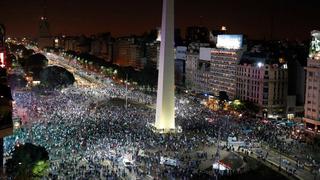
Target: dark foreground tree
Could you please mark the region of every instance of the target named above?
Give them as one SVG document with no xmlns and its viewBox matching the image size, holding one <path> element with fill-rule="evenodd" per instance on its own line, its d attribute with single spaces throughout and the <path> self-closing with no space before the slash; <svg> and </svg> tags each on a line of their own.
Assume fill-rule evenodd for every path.
<svg viewBox="0 0 320 180">
<path fill-rule="evenodd" d="M 70 85 L 72 85 L 75 81 L 73 74 L 64 68 L 59 66 L 49 66 L 41 71 L 40 76 L 41 85 L 44 87 L 52 89 L 54 88 L 63 87 Z"/>
<path fill-rule="evenodd" d="M 8 160 L 6 164 L 7 170 L 7 174 L 15 179 L 33 179 L 34 177 L 38 177 L 44 175 L 44 173 L 48 167 L 48 162 L 49 158 L 48 153 L 44 147 L 36 146 L 32 144 L 28 143 L 26 143 L 26 144 L 18 146 L 16 146 L 11 159 Z"/>
<path fill-rule="evenodd" d="M 39 79 L 39 75 L 42 70 L 46 67 L 48 63 L 48 59 L 43 55 L 38 53 L 39 54 L 34 54 L 30 56 L 26 59 L 24 59 L 23 66 L 26 73 L 31 73 L 34 80 L 38 80 Z"/>
<path fill-rule="evenodd" d="M 22 88 L 26 87 L 27 83 L 26 79 L 21 75 L 19 74 L 9 74 L 8 77 L 8 82 L 11 88 L 11 89 Z"/>
</svg>

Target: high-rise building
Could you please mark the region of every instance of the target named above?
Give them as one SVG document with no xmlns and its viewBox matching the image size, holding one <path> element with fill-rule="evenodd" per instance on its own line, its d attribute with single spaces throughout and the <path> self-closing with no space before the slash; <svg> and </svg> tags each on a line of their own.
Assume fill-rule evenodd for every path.
<svg viewBox="0 0 320 180">
<path fill-rule="evenodd" d="M 12 114 L 12 101 L 13 101 L 10 88 L 7 84 L 6 77 L 7 79 L 6 70 L 6 69 L 0 67 L 0 80 L 1 78 L 0 85 L 0 169 L 3 165 L 3 138 L 12 134 L 13 133 Z"/>
<path fill-rule="evenodd" d="M 5 39 L 5 29 L 4 25 L 0 24 L 0 67 L 4 68 L 6 64 L 5 60 L 6 56 Z"/>
<path fill-rule="evenodd" d="M 299 61 L 299 59 L 292 59 L 287 62 L 288 70 L 288 87 L 287 108 L 287 115 L 288 119 L 300 118 L 301 119 L 304 115 L 305 90 L 306 85 L 305 87 L 306 76 L 304 68 L 307 65 L 303 62 Z M 298 58 L 302 58 L 304 57 L 294 56 Z"/>
<path fill-rule="evenodd" d="M 0 69 L 0 168 L 2 168 L 3 164 L 3 137 L 10 135 L 13 131 L 12 126 L 13 128 L 12 119 L 12 104 L 13 98 L 12 100 L 11 90 L 7 83 L 7 73 L 5 67 L 5 37 L 5 30 L 4 26 L 0 24 L 0 60 L 1 64 Z"/>
<path fill-rule="evenodd" d="M 309 56 L 306 69 L 306 84 L 305 105 L 305 112 L 304 121 L 307 129 L 311 131 L 316 133 L 320 133 L 320 31 L 311 31 L 312 39 Z"/>
<path fill-rule="evenodd" d="M 76 51 L 76 48 L 78 44 L 78 37 L 67 36 L 63 38 L 63 46 L 65 51 Z"/>
<path fill-rule="evenodd" d="M 208 28 L 204 27 L 194 26 L 187 28 L 186 37 L 187 42 L 191 43 L 192 42 L 205 43 L 209 42 L 209 33 L 210 35 Z"/>
<path fill-rule="evenodd" d="M 175 49 L 175 85 L 178 86 L 184 86 L 185 84 L 185 70 L 187 55 L 187 47 L 185 46 L 177 46 Z"/>
<path fill-rule="evenodd" d="M 113 63 L 117 64 L 121 66 L 128 67 L 130 66 L 136 69 L 140 69 L 143 68 L 143 62 L 142 64 L 143 58 L 143 49 L 137 37 L 131 36 L 133 37 L 122 37 L 115 40 L 113 48 Z"/>
<path fill-rule="evenodd" d="M 50 33 L 49 21 L 48 21 L 47 17 L 43 16 L 40 19 L 39 26 L 38 43 L 39 48 L 52 47 L 54 44 L 53 39 Z"/>
<path fill-rule="evenodd" d="M 103 59 L 108 62 L 112 62 L 112 38 L 110 33 L 103 33 L 105 34 L 100 34 L 96 36 L 92 37 L 91 43 L 90 54 Z"/>
<path fill-rule="evenodd" d="M 187 70 L 192 69 L 196 71 L 191 75 L 186 75 L 190 78 L 192 78 L 191 82 L 193 90 L 201 92 L 210 93 L 217 95 L 222 91 L 226 92 L 230 99 L 232 99 L 235 97 L 236 89 L 236 67 L 239 62 L 243 52 L 245 49 L 242 45 L 242 35 L 218 35 L 217 48 L 200 48 L 199 58 L 196 59 L 195 55 L 188 55 L 187 66 Z M 189 82 L 186 83 L 191 83 L 189 78 Z"/>
<path fill-rule="evenodd" d="M 237 65 L 236 84 L 236 98 L 239 98 L 240 100 L 247 101 L 254 103 L 260 107 L 260 115 L 271 118 L 284 117 L 286 116 L 286 107 L 288 87 L 288 72 L 286 64 L 282 65 L 278 64 L 273 64 L 267 55 L 263 53 L 245 53 L 241 59 L 240 65 Z"/>
<path fill-rule="evenodd" d="M 203 91 L 210 91 L 209 87 L 204 84 L 202 85 L 198 85 L 197 77 L 198 71 L 197 64 L 198 66 L 200 48 L 203 47 L 208 47 L 211 45 L 207 43 L 191 43 L 188 45 L 186 58 L 185 73 L 185 78 L 186 76 L 185 85 L 187 89 L 189 89 L 202 92 Z"/>
<path fill-rule="evenodd" d="M 148 64 L 155 67 L 158 67 L 159 56 L 160 52 L 160 41 L 155 41 L 153 42 L 149 42 L 145 44 L 145 56 L 147 63 Z"/>
<path fill-rule="evenodd" d="M 211 71 L 209 75 L 210 79 L 209 84 L 210 84 L 212 88 L 212 92 L 217 95 L 222 91 L 226 92 L 230 99 L 232 99 L 235 97 L 236 87 L 236 67 L 239 62 L 242 52 L 241 50 L 234 50 L 218 49 L 215 49 L 211 50 L 211 62 L 209 67 Z M 205 65 L 205 68 L 208 68 L 208 65 Z M 201 55 L 200 53 L 200 57 L 201 59 Z"/>
</svg>

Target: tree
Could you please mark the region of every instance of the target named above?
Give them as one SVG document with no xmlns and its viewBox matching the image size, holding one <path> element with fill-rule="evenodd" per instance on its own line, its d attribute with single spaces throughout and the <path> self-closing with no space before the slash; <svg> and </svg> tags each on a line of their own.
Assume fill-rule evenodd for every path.
<svg viewBox="0 0 320 180">
<path fill-rule="evenodd" d="M 23 64 L 25 72 L 27 73 L 31 73 L 33 77 L 34 80 L 38 80 L 39 79 L 39 75 L 42 70 L 46 67 L 48 63 L 48 59 L 43 55 L 39 53 L 38 54 L 34 54 L 30 56 L 28 57 L 30 58 L 25 59 Z"/>
<path fill-rule="evenodd" d="M 50 66 L 41 71 L 40 76 L 41 85 L 48 88 L 53 88 L 62 87 L 66 86 L 71 85 L 75 82 L 75 79 L 72 73 L 65 69 L 65 68 L 57 66 Z"/>
<path fill-rule="evenodd" d="M 11 88 L 13 89 L 17 88 L 21 88 L 26 87 L 27 83 L 26 79 L 21 75 L 19 74 L 9 74 L 8 77 L 8 82 Z"/>
<path fill-rule="evenodd" d="M 229 101 L 229 96 L 228 98 L 227 92 L 223 91 L 221 91 L 220 90 L 219 95 L 218 97 L 219 101 L 218 103 L 220 107 L 224 107 L 226 102 Z"/>
<path fill-rule="evenodd" d="M 230 105 L 233 109 L 237 111 L 241 111 L 245 110 L 245 104 L 243 103 L 239 100 L 235 100 L 233 101 L 232 101 L 231 105 Z"/>
<path fill-rule="evenodd" d="M 44 147 L 36 146 L 32 144 L 28 143 L 27 143 L 23 145 L 16 146 L 11 159 L 8 160 L 6 164 L 7 170 L 8 175 L 14 178 L 15 179 L 32 179 L 34 176 L 43 175 L 43 172 L 47 169 L 41 168 L 37 168 L 40 164 L 42 167 L 49 167 L 47 166 L 43 166 L 42 165 L 46 164 L 49 159 L 49 157 L 48 153 Z M 37 169 L 34 175 L 33 170 L 35 168 Z M 38 171 L 41 170 L 43 171 Z"/>
<path fill-rule="evenodd" d="M 219 100 L 222 101 L 229 101 L 229 96 L 228 98 L 227 92 L 223 91 L 220 91 L 219 94 Z"/>
<path fill-rule="evenodd" d="M 245 101 L 244 103 L 245 109 L 247 112 L 251 112 L 252 114 L 256 114 L 260 112 L 260 107 L 256 104 L 250 101 Z"/>
<path fill-rule="evenodd" d="M 24 58 L 28 58 L 35 53 L 34 50 L 30 49 L 23 49 L 22 54 L 22 55 Z"/>
</svg>

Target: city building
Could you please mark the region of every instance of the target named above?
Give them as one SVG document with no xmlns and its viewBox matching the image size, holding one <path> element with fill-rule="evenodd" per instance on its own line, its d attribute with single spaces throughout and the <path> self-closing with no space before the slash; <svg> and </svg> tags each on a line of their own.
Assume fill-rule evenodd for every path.
<svg viewBox="0 0 320 180">
<path fill-rule="evenodd" d="M 187 54 L 187 47 L 185 46 L 177 46 L 175 49 L 175 85 L 178 86 L 184 86 L 185 84 L 185 74 Z"/>
<path fill-rule="evenodd" d="M 48 47 L 52 47 L 54 44 L 53 38 L 50 33 L 50 29 L 49 24 L 47 17 L 43 16 L 40 19 L 39 25 L 38 44 L 39 48 L 44 49 L 42 48 Z"/>
<path fill-rule="evenodd" d="M 221 91 L 226 92 L 229 98 L 232 99 L 235 97 L 236 91 L 236 67 L 239 62 L 243 52 L 245 51 L 245 47 L 243 47 L 242 42 L 242 35 L 218 35 L 218 38 L 216 48 L 207 48 L 201 47 L 198 58 L 197 56 L 197 52 L 189 49 L 187 64 L 187 71 L 191 70 L 191 72 L 187 72 L 187 84 L 191 84 L 192 90 L 199 92 L 211 93 L 218 96 Z"/>
<path fill-rule="evenodd" d="M 210 35 L 208 28 L 206 27 L 193 26 L 191 27 L 187 27 L 186 36 L 186 38 L 187 42 L 192 43 L 190 42 L 207 43 L 209 42 L 209 33 Z"/>
<path fill-rule="evenodd" d="M 77 43 L 78 45 L 77 40 L 79 38 L 71 36 L 67 36 L 63 38 L 63 42 L 64 50 L 67 51 L 76 51 Z"/>
<path fill-rule="evenodd" d="M 89 53 L 91 48 L 91 39 L 83 35 L 79 36 L 68 36 L 64 37 L 61 41 L 63 42 L 63 46 L 65 51 L 74 51 L 78 53 Z"/>
<path fill-rule="evenodd" d="M 249 101 L 256 104 L 260 109 L 259 115 L 263 116 L 267 118 L 271 118 L 286 117 L 287 91 L 288 93 L 288 70 L 286 64 L 282 65 L 277 63 L 273 63 L 270 56 L 268 54 L 260 52 L 246 52 L 242 57 L 240 62 L 236 69 L 236 98 L 237 98 L 243 101 Z"/>
<path fill-rule="evenodd" d="M 112 62 L 112 38 L 110 33 L 106 33 L 102 34 L 99 34 L 95 36 L 92 37 L 91 43 L 90 54 L 100 58 L 103 59 L 108 62 Z"/>
<path fill-rule="evenodd" d="M 4 25 L 0 24 L 0 67 L 3 67 L 1 68 L 5 67 L 6 63 L 5 61 L 6 55 L 5 40 L 5 29 Z"/>
<path fill-rule="evenodd" d="M 145 56 L 147 64 L 148 64 L 154 67 L 158 67 L 159 58 L 160 48 L 160 41 L 155 41 L 153 42 L 149 42 L 145 44 Z"/>
<path fill-rule="evenodd" d="M 302 120 L 302 118 L 304 115 L 304 109 L 306 81 L 306 77 L 304 68 L 306 66 L 304 62 L 299 61 L 299 59 L 292 59 L 287 62 L 288 70 L 288 87 L 287 108 L 287 118 L 290 119 Z"/>
<path fill-rule="evenodd" d="M 139 42 L 138 38 L 134 36 L 129 36 L 131 37 L 125 37 L 117 38 L 114 43 L 113 50 L 113 63 L 118 65 L 121 66 L 128 67 L 130 66 L 136 69 L 142 69 L 144 66 L 143 50 L 142 46 Z"/>
<path fill-rule="evenodd" d="M 5 44 L 5 29 L 4 25 L 0 24 L 0 60 L 1 64 L 0 69 L 0 168 L 4 167 L 3 166 L 3 138 L 6 136 L 11 135 L 13 131 L 12 116 L 12 104 L 13 98 L 12 100 L 11 90 L 7 83 L 7 71 L 5 67 L 6 63 L 5 50 L 6 49 Z"/>
<path fill-rule="evenodd" d="M 193 42 L 195 43 L 190 43 L 187 48 L 186 62 L 185 69 L 185 84 L 186 88 L 191 90 L 200 91 L 204 90 L 205 91 L 209 91 L 209 88 L 203 89 L 200 88 L 205 86 L 198 86 L 198 84 L 196 80 L 197 74 L 200 73 L 197 68 L 197 64 L 199 60 L 199 55 L 201 46 L 202 47 L 210 47 L 210 44 L 208 43 L 199 43 Z"/>
<path fill-rule="evenodd" d="M 320 133 L 320 31 L 313 31 L 311 32 L 312 38 L 311 46 L 310 48 L 310 52 L 307 64 L 307 67 L 305 68 L 306 72 L 306 85 L 305 104 L 304 109 L 305 111 L 304 120 L 306 127 L 308 130 L 313 132 Z"/>
</svg>

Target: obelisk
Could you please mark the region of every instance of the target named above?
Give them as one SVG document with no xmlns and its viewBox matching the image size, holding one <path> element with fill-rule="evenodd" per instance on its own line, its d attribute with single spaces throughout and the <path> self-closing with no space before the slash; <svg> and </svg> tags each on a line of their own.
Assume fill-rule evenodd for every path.
<svg viewBox="0 0 320 180">
<path fill-rule="evenodd" d="M 163 0 L 162 20 L 161 35 L 160 58 L 159 59 L 159 69 L 158 84 L 157 99 L 156 116 L 155 127 L 159 130 L 163 132 L 168 132 L 171 130 L 175 129 L 175 114 L 174 85 L 174 0 Z"/>
</svg>

